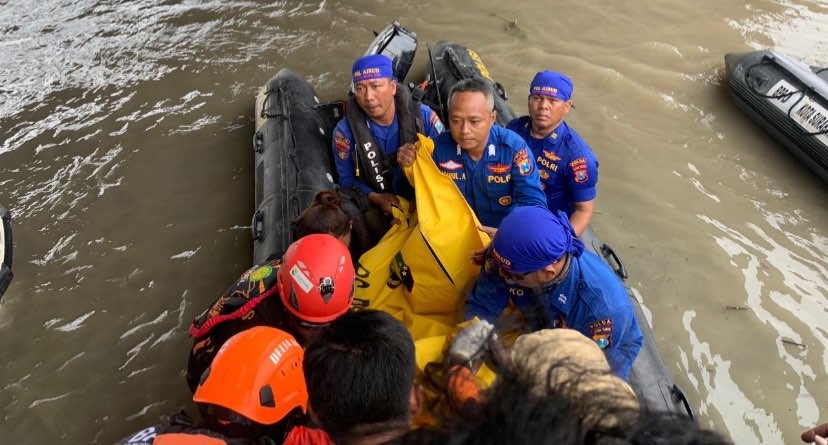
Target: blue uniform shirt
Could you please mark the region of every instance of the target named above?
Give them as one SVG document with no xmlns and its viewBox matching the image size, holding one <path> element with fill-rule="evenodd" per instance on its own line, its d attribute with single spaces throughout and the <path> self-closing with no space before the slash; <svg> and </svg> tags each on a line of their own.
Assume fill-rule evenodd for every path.
<svg viewBox="0 0 828 445">
<path fill-rule="evenodd" d="M 596 254 L 586 251 L 579 257 L 572 257 L 569 273 L 563 281 L 540 296 L 540 304 L 534 294 L 535 290 L 508 284 L 499 276 L 496 269 L 492 270 L 483 269 L 465 304 L 465 318 L 470 319 L 476 316 L 494 323 L 511 300 L 523 313 L 537 312 L 539 305 L 546 311 L 547 326 L 534 326 L 535 329 L 564 327 L 577 330 L 594 341 L 604 350 L 612 372 L 622 378 L 626 379 L 644 341 L 630 299 L 623 285 L 608 266 Z"/>
<path fill-rule="evenodd" d="M 521 136 L 532 150 L 546 197 L 548 208 L 552 211 L 563 210 L 569 217 L 574 211 L 574 203 L 592 201 L 597 196 L 596 188 L 598 177 L 598 161 L 590 148 L 582 138 L 564 122 L 548 136 L 542 139 L 535 138 L 530 134 L 531 122 L 529 115 L 512 120 L 507 127 Z"/>
<path fill-rule="evenodd" d="M 537 205 L 545 207 L 545 198 L 541 188 L 537 169 L 524 141 L 516 134 L 495 124 L 490 131 L 486 149 L 480 161 L 473 161 L 465 150 L 461 149 L 453 139 L 450 132 L 443 133 L 435 141 L 435 148 L 432 156 L 440 172 L 453 180 L 483 225 L 494 227 L 498 227 L 503 218 L 515 208 L 521 206 Z"/>
<path fill-rule="evenodd" d="M 370 186 L 356 177 L 354 161 L 352 157 L 355 149 L 354 138 L 347 120 L 343 118 L 334 129 L 332 145 L 336 167 L 339 177 L 339 184 L 343 187 L 355 187 L 366 195 L 374 191 Z M 369 119 L 367 123 L 370 131 L 386 156 L 395 156 L 399 146 L 399 124 L 396 114 L 392 123 L 387 126 L 379 125 Z M 433 139 L 441 133 L 444 127 L 437 114 L 426 105 L 421 104 L 420 109 L 425 135 Z M 392 182 L 392 189 L 395 194 L 399 194 L 406 187 L 410 187 L 401 169 L 397 167 L 394 172 Z"/>
</svg>

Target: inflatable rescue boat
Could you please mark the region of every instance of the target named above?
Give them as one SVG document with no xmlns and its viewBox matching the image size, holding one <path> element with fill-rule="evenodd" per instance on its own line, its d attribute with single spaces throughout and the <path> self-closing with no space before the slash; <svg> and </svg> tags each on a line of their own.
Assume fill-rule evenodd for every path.
<svg viewBox="0 0 828 445">
<path fill-rule="evenodd" d="M 254 261 L 259 262 L 281 255 L 291 241 L 289 224 L 311 201 L 314 194 L 321 190 L 334 188 L 335 180 L 331 148 L 331 132 L 342 114 L 341 102 L 321 105 L 311 86 L 293 71 L 282 69 L 258 94 L 256 102 L 255 167 L 256 212 L 253 218 Z M 644 339 L 644 344 L 631 372 L 630 382 L 646 410 L 668 412 L 678 416 L 694 416 L 690 403 L 675 383 L 669 373 L 638 301 L 627 287 Z M 489 80 L 497 92 L 495 102 L 499 123 L 503 125 L 516 116 L 507 101 L 505 90 L 491 77 L 477 54 L 458 44 L 442 41 L 431 50 L 424 98 L 436 110 L 444 110 L 449 91 L 454 84 L 463 78 L 478 76 Z M 395 23 L 377 36 L 366 54 L 383 52 L 393 60 L 397 79 L 405 79 L 416 49 L 416 35 Z M 601 241 L 589 227 L 582 238 L 587 247 L 606 260 L 623 281 L 627 276 L 625 268 L 612 249 Z"/>
<path fill-rule="evenodd" d="M 746 53 L 730 53 L 725 56 L 727 79 L 730 94 L 737 105 L 767 132 L 789 150 L 824 181 L 828 184 L 828 68 L 811 67 L 775 51 L 763 50 Z"/>
</svg>

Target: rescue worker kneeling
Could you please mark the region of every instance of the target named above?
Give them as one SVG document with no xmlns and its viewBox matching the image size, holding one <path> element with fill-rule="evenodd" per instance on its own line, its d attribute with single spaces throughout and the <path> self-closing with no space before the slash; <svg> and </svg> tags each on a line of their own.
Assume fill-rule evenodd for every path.
<svg viewBox="0 0 828 445">
<path fill-rule="evenodd" d="M 191 391 L 195 391 L 203 373 L 226 340 L 235 334 L 251 327 L 264 325 L 276 327 L 286 331 L 295 337 L 299 344 L 303 345 L 321 329 L 350 309 L 354 294 L 355 274 L 348 248 L 341 241 L 328 234 L 313 234 L 302 238 L 290 245 L 282 259 L 251 268 L 203 313 L 195 319 L 190 327 L 190 336 L 195 340 L 188 360 L 187 379 Z"/>
<path fill-rule="evenodd" d="M 282 443 L 291 427 L 302 421 L 307 407 L 308 396 L 302 365 L 304 353 L 296 340 L 288 333 L 272 327 L 258 326 L 244 331 L 232 337 L 221 348 L 199 383 L 193 398 L 202 414 L 203 424 L 198 426 L 179 421 L 168 426 L 153 426 L 138 432 L 123 440 L 119 444 L 139 445 L 206 444 L 237 444 Z"/>
</svg>

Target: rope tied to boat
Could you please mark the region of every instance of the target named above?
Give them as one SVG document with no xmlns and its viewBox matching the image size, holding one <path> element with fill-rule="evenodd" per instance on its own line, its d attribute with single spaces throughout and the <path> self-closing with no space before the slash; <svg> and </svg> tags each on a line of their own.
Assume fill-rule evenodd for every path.
<svg viewBox="0 0 828 445">
<path fill-rule="evenodd" d="M 760 92 L 757 87 L 752 83 L 749 80 L 756 68 L 763 65 L 770 65 L 773 63 L 765 56 L 761 61 L 751 65 L 745 69 L 745 84 L 750 88 L 753 93 L 762 98 L 779 100 L 791 97 L 794 95 L 799 94 L 798 98 L 788 109 L 786 114 L 789 120 L 796 121 L 792 116 L 792 112 L 801 101 L 806 97 L 808 92 L 816 92 L 812 86 L 808 85 L 804 88 L 786 93 L 775 95 L 770 95 Z M 793 127 L 803 136 L 818 136 L 828 134 L 828 129 L 815 132 L 807 132 L 798 126 Z M 818 73 L 828 68 L 823 68 Z M 753 76 L 757 78 L 760 76 Z"/>
</svg>

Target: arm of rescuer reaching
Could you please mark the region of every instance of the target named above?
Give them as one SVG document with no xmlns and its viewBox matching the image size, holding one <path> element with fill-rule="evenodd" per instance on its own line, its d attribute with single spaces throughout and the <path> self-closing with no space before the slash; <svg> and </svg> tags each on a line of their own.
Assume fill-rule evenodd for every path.
<svg viewBox="0 0 828 445">
<path fill-rule="evenodd" d="M 540 179 L 535 162 L 530 154 L 530 150 L 524 145 L 522 149 L 518 150 L 513 157 L 511 172 L 511 180 L 514 186 L 514 200 L 520 206 L 532 206 L 536 205 L 547 209 L 546 197 L 544 192 L 541 187 Z"/>
<path fill-rule="evenodd" d="M 594 200 L 582 202 L 574 202 L 574 212 L 570 215 L 569 220 L 576 234 L 580 237 L 586 229 L 590 222 L 594 209 Z"/>
<path fill-rule="evenodd" d="M 508 292 L 504 281 L 499 277 L 497 273 L 486 271 L 484 260 L 477 280 L 466 300 L 465 305 L 465 309 L 464 320 L 469 320 L 475 317 L 494 323 L 497 319 L 507 307 L 509 299 Z"/>
</svg>

